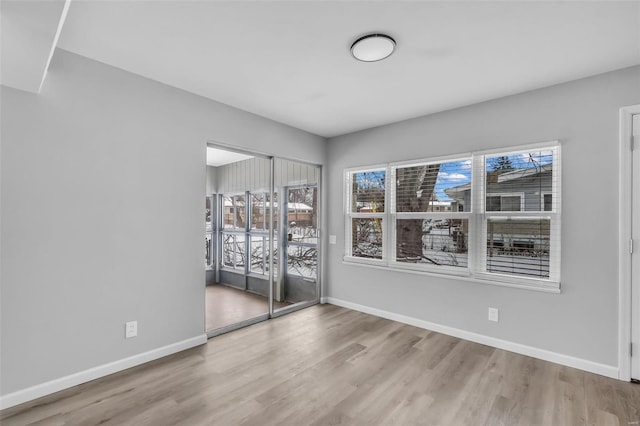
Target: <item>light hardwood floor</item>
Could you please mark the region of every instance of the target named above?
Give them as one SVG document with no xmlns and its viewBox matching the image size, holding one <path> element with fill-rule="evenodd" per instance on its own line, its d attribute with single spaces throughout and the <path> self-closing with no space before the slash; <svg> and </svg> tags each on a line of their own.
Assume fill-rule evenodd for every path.
<svg viewBox="0 0 640 426">
<path fill-rule="evenodd" d="M 206 310 L 205 314 L 207 331 L 217 329 L 259 316 L 268 313 L 268 299 L 262 296 L 220 284 L 216 284 L 206 286 Z M 288 306 L 288 303 L 274 301 L 274 308 L 279 309 Z"/>
<path fill-rule="evenodd" d="M 73 388 L 2 412 L 0 418 L 2 425 L 287 425 L 583 425 L 633 425 L 640 420 L 640 386 L 611 379 L 330 305 L 320 305 L 211 339 L 208 344 Z"/>
</svg>

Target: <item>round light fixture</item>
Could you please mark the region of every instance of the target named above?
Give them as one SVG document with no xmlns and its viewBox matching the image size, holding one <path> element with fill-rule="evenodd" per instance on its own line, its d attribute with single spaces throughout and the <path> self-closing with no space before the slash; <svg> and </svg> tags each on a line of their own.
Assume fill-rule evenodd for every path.
<svg viewBox="0 0 640 426">
<path fill-rule="evenodd" d="M 392 54 L 395 49 L 396 44 L 394 39 L 384 34 L 369 34 L 358 39 L 351 45 L 351 53 L 358 60 L 366 62 L 372 62 L 379 61 L 388 57 Z"/>
</svg>

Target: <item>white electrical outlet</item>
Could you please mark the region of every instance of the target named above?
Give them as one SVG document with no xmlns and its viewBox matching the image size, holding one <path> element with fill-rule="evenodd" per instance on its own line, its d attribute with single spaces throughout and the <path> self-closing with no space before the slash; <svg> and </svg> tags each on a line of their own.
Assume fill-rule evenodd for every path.
<svg viewBox="0 0 640 426">
<path fill-rule="evenodd" d="M 337 240 L 337 239 L 336 235 L 329 235 L 329 244 L 336 244 Z"/>
<path fill-rule="evenodd" d="M 495 322 L 499 322 L 499 310 L 496 308 L 488 308 L 488 320 L 491 321 Z"/>
<path fill-rule="evenodd" d="M 137 336 L 137 321 L 131 321 L 125 323 L 125 338 L 127 339 L 132 338 Z"/>
</svg>

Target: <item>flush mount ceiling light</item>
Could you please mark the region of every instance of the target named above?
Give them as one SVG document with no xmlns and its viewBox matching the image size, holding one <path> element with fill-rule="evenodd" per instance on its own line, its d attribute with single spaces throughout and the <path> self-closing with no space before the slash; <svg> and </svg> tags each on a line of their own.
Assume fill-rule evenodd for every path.
<svg viewBox="0 0 640 426">
<path fill-rule="evenodd" d="M 358 39 L 351 45 L 351 53 L 358 60 L 366 62 L 372 62 L 379 61 L 388 57 L 392 54 L 395 49 L 396 44 L 394 39 L 389 36 L 382 34 L 369 34 Z"/>
</svg>

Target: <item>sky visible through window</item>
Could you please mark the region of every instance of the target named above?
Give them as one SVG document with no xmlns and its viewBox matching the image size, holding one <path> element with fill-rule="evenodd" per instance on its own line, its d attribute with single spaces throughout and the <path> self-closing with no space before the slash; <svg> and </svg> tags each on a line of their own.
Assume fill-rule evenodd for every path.
<svg viewBox="0 0 640 426">
<path fill-rule="evenodd" d="M 359 172 L 355 173 L 355 179 L 358 187 L 370 189 L 371 188 L 384 189 L 385 181 L 385 170 L 377 170 L 373 171 Z"/>
<path fill-rule="evenodd" d="M 533 168 L 551 164 L 553 159 L 553 155 L 552 151 L 535 151 L 504 155 L 488 156 L 486 163 L 486 173 L 500 169 L 505 172 L 511 170 Z M 449 188 L 460 186 L 471 182 L 472 164 L 471 159 L 465 159 L 463 160 L 444 162 L 440 164 L 440 168 L 436 182 L 435 190 L 437 201 L 449 202 L 454 201 L 444 191 Z M 384 189 L 385 181 L 385 170 L 375 170 L 373 171 L 359 172 L 355 174 L 355 179 L 358 187 L 370 189 Z"/>
<path fill-rule="evenodd" d="M 504 172 L 512 170 L 535 168 L 551 164 L 553 159 L 553 155 L 552 151 L 537 151 L 533 152 L 526 152 L 507 155 L 498 155 L 486 158 L 486 172 L 491 172 L 502 168 Z M 471 159 L 457 161 L 448 162 L 440 164 L 440 169 L 436 183 L 435 190 L 438 201 L 453 201 L 444 191 L 449 188 L 471 183 Z"/>
<path fill-rule="evenodd" d="M 444 191 L 449 188 L 466 184 L 471 182 L 471 159 L 464 160 L 441 163 L 435 186 L 435 192 L 438 201 L 450 202 L 453 201 Z"/>
</svg>

